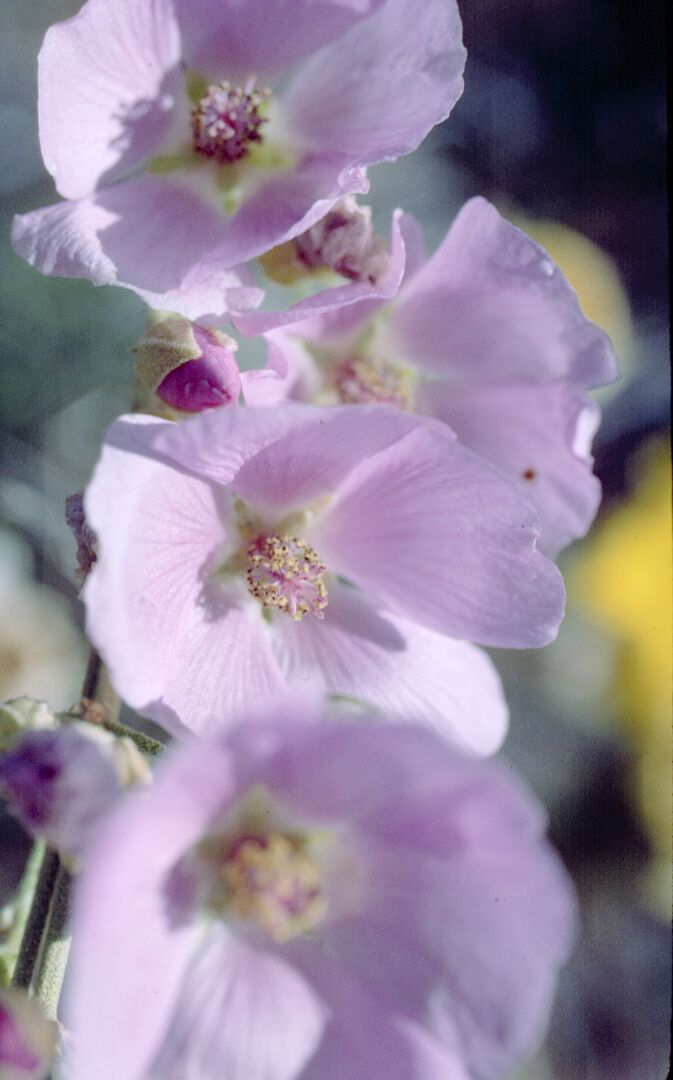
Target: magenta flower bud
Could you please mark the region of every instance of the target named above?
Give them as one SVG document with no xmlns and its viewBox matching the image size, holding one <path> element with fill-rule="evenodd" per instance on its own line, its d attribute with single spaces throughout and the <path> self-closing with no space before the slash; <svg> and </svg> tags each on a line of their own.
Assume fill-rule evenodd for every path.
<svg viewBox="0 0 673 1080">
<path fill-rule="evenodd" d="M 241 377 L 235 357 L 236 342 L 220 331 L 203 328 L 179 316 L 168 316 L 153 323 L 133 351 L 137 357 L 137 369 L 139 405 L 144 411 L 153 412 L 171 419 L 179 419 L 182 414 L 192 414 L 208 409 L 237 404 L 241 389 Z"/>
<path fill-rule="evenodd" d="M 0 989 L 0 1077 L 4 1080 L 43 1080 L 48 1074 L 55 1054 L 58 1035 L 58 1025 L 45 1017 L 37 1003 L 26 995 L 17 991 Z"/>
</svg>

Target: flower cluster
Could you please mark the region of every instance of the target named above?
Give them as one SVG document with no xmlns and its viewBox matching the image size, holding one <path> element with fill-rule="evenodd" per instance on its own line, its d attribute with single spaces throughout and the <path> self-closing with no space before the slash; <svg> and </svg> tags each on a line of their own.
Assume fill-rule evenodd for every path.
<svg viewBox="0 0 673 1080">
<path fill-rule="evenodd" d="M 88 0 L 74 18 L 49 29 L 39 58 L 39 112 L 42 153 L 63 202 L 15 219 L 15 250 L 42 272 L 132 288 L 150 307 L 147 331 L 137 345 L 133 410 L 112 424 L 87 491 L 68 500 L 89 637 L 121 699 L 176 740 L 149 788 L 147 765 L 132 744 L 82 718 L 57 722 L 44 706 L 13 702 L 4 708 L 0 780 L 20 818 L 51 846 L 82 861 L 65 1016 L 73 1038 L 66 1057 L 71 1080 L 441 1080 L 497 1080 L 536 1045 L 573 935 L 573 891 L 543 836 L 544 818 L 531 796 L 495 766 L 477 760 L 498 750 L 507 731 L 507 709 L 494 663 L 481 647 L 534 648 L 553 640 L 563 616 L 564 592 L 554 555 L 588 529 L 600 499 L 589 450 L 598 412 L 587 391 L 616 376 L 609 341 L 582 313 L 573 290 L 545 253 L 480 197 L 467 202 L 435 254 L 427 258 L 418 222 L 396 210 L 389 244 L 373 228 L 371 208 L 355 199 L 368 191 L 367 166 L 411 152 L 451 110 L 462 90 L 464 52 L 455 0 Z M 286 289 L 283 311 L 260 308 L 268 281 Z M 250 370 L 243 362 L 250 337 L 266 350 L 267 366 Z"/>
</svg>

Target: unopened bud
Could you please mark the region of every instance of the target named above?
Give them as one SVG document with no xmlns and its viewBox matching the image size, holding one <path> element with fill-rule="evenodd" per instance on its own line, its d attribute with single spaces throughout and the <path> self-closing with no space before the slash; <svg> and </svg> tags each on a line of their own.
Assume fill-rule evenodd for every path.
<svg viewBox="0 0 673 1080">
<path fill-rule="evenodd" d="M 0 760 L 0 784 L 7 796 L 12 810 L 29 831 L 63 854 L 76 857 L 82 852 L 93 828 L 119 797 L 124 787 L 149 780 L 150 772 L 140 753 L 131 741 L 83 722 L 72 721 L 52 730 L 26 731 Z"/>
<path fill-rule="evenodd" d="M 26 697 L 19 697 L 0 704 L 0 753 L 5 753 L 11 749 L 22 735 L 27 731 L 55 729 L 58 723 L 56 716 L 45 702 Z"/>
<path fill-rule="evenodd" d="M 57 1023 L 47 1019 L 37 1002 L 20 991 L 0 988 L 0 1080 L 44 1080 L 48 1075 L 57 1050 L 59 1027 Z"/>
<path fill-rule="evenodd" d="M 241 389 L 240 373 L 235 357 L 237 346 L 235 341 L 218 330 L 200 327 L 181 316 L 169 315 L 155 320 L 133 351 L 137 358 L 136 372 L 137 378 L 138 408 L 173 420 L 208 409 L 237 404 Z"/>
</svg>

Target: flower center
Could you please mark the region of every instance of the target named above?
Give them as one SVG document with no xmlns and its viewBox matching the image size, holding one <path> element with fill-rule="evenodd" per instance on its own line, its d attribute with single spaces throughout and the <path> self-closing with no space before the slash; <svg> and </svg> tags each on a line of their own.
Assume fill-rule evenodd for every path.
<svg viewBox="0 0 673 1080">
<path fill-rule="evenodd" d="M 411 372 L 399 366 L 377 358 L 356 358 L 341 361 L 334 373 L 334 380 L 340 400 L 346 404 L 390 404 L 406 410 L 412 410 L 414 401 L 414 377 Z"/>
<path fill-rule="evenodd" d="M 267 89 L 256 89 L 252 77 L 242 86 L 233 86 L 226 81 L 210 86 L 191 112 L 193 147 L 197 153 L 221 163 L 236 162 L 247 155 L 251 143 L 263 141 L 259 128 L 267 121 L 260 108 L 271 92 Z"/>
<path fill-rule="evenodd" d="M 225 887 L 225 902 L 230 911 L 239 917 L 254 922 L 275 942 L 284 942 L 314 928 L 325 916 L 327 905 L 321 887 L 321 873 L 315 859 L 308 854 L 300 838 L 277 832 L 266 836 L 248 836 L 239 840 L 227 857 L 222 868 L 222 876 Z"/>
<path fill-rule="evenodd" d="M 327 569 L 312 546 L 300 539 L 285 535 L 258 536 L 247 548 L 247 569 L 246 578 L 249 592 L 267 608 L 274 607 L 286 612 L 296 621 L 300 621 L 305 615 L 311 613 L 319 619 L 323 618 L 328 598 L 323 576 Z"/>
</svg>

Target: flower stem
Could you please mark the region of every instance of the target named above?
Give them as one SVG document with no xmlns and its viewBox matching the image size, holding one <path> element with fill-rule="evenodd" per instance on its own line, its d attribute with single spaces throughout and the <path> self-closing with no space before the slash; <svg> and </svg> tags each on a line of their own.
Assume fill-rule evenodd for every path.
<svg viewBox="0 0 673 1080">
<path fill-rule="evenodd" d="M 13 901 L 8 907 L 11 920 L 9 929 L 0 947 L 0 978 L 4 985 L 9 985 L 14 975 L 21 946 L 45 852 L 45 843 L 39 839 L 33 845 L 28 856 L 20 883 Z"/>
<path fill-rule="evenodd" d="M 34 988 L 35 995 L 42 1005 L 48 1018 L 57 1019 L 58 1004 L 63 983 L 70 947 L 71 936 L 68 925 L 71 885 L 72 877 L 61 862 L 58 867 L 47 923 L 44 934 L 44 941 L 35 979 Z"/>
<path fill-rule="evenodd" d="M 45 927 L 49 914 L 54 889 L 59 869 L 59 857 L 55 852 L 42 846 L 39 861 L 39 870 L 31 903 L 25 921 L 21 943 L 12 976 L 11 985 L 18 988 L 27 990 L 31 987 L 39 960 Z"/>
<path fill-rule="evenodd" d="M 140 751 L 145 754 L 152 757 L 160 755 L 166 748 L 163 743 L 137 730 L 118 722 L 103 721 L 105 729 L 120 737 L 126 737 L 133 741 Z"/>
</svg>

